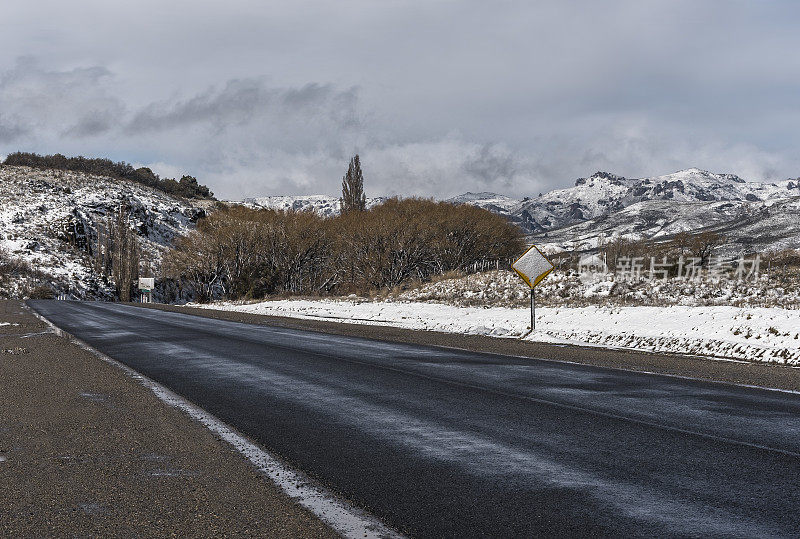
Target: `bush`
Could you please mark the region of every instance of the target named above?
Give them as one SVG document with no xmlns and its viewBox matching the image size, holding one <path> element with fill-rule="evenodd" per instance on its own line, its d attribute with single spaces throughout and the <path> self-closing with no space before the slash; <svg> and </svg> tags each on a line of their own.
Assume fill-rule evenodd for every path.
<svg viewBox="0 0 800 539">
<path fill-rule="evenodd" d="M 54 299 L 55 295 L 53 290 L 50 286 L 46 285 L 39 285 L 34 288 L 29 292 L 28 296 L 32 299 Z"/>
<path fill-rule="evenodd" d="M 67 170 L 127 180 L 158 189 L 168 194 L 186 198 L 203 199 L 213 199 L 213 194 L 208 187 L 199 184 L 193 176 L 184 176 L 178 181 L 171 179 L 162 179 L 150 169 L 145 167 L 134 169 L 132 165 L 124 162 L 115 162 L 104 158 L 66 157 L 60 154 L 48 155 L 43 156 L 35 153 L 16 152 L 7 156 L 3 164 L 13 166 L 25 166 L 42 169 Z"/>
<path fill-rule="evenodd" d="M 254 299 L 276 293 L 361 293 L 390 288 L 414 281 L 423 281 L 450 271 L 471 272 L 488 264 L 507 267 L 525 247 L 518 228 L 501 217 L 479 208 L 414 198 L 406 199 L 393 198 L 367 211 L 351 212 L 332 218 L 322 218 L 314 213 L 257 209 L 234 206 L 217 211 L 199 222 L 196 230 L 178 240 L 166 257 L 164 267 L 169 277 L 192 288 L 197 299 L 206 300 L 219 296 L 235 299 L 246 297 Z"/>
<path fill-rule="evenodd" d="M 4 249 L 0 248 L 0 283 L 19 279 L 26 280 L 41 280 L 47 278 L 46 274 L 39 270 L 35 269 L 26 261 L 19 258 L 13 257 Z"/>
</svg>

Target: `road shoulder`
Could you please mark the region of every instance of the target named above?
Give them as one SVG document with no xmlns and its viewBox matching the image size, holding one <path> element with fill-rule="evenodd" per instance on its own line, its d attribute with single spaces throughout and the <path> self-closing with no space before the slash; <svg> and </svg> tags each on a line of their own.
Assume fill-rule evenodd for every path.
<svg viewBox="0 0 800 539">
<path fill-rule="evenodd" d="M 135 306 L 188 314 L 203 317 L 253 324 L 268 325 L 397 342 L 437 346 L 480 352 L 577 363 L 601 367 L 692 378 L 703 380 L 791 391 L 800 391 L 800 368 L 761 363 L 718 360 L 701 357 L 631 351 L 605 348 L 531 342 L 513 339 L 406 329 L 380 325 L 352 324 L 342 322 L 284 317 L 161 304 L 147 304 L 131 303 Z"/>
<path fill-rule="evenodd" d="M 92 535 L 157 536 L 199 536 L 334 537 L 333 531 L 267 479 L 243 456 L 187 415 L 159 400 L 152 392 L 119 369 L 62 336 L 56 335 L 20 301 L 0 301 L 0 387 L 4 387 L 0 410 L 0 482 L 3 486 L 3 508 L 0 512 L 0 536 L 81 536 Z"/>
</svg>

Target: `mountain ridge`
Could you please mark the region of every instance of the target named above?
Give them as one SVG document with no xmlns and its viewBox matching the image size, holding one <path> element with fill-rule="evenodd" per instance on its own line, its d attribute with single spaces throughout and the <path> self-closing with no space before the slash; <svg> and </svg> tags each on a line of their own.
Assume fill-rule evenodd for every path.
<svg viewBox="0 0 800 539">
<path fill-rule="evenodd" d="M 511 203 L 499 211 L 495 202 L 499 195 L 490 192 L 480 199 L 475 197 L 463 202 L 473 204 L 504 215 L 517 224 L 529 235 L 529 240 L 551 251 L 595 249 L 606 238 L 623 236 L 629 239 L 666 239 L 680 232 L 716 231 L 726 236 L 721 252 L 728 253 L 800 248 L 800 179 L 789 179 L 777 182 L 756 182 L 744 180 L 737 175 L 713 173 L 697 168 L 689 168 L 669 174 L 644 178 L 627 178 L 607 172 L 597 172 L 590 176 L 576 180 L 574 186 L 551 191 L 540 196 Z"/>
</svg>

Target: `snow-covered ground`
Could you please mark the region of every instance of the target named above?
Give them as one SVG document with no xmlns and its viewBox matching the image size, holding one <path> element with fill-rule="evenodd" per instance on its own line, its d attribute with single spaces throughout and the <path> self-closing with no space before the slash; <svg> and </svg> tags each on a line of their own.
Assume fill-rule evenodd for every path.
<svg viewBox="0 0 800 539">
<path fill-rule="evenodd" d="M 564 343 L 705 356 L 721 359 L 768 362 L 800 366 L 800 310 L 722 306 L 693 307 L 685 306 L 655 307 L 546 307 L 537 309 L 537 330 L 529 335 L 529 309 L 522 307 L 462 307 L 438 303 L 383 301 L 366 301 L 357 299 L 299 300 L 268 301 L 250 304 L 227 302 L 196 306 L 258 314 L 332 320 L 352 323 L 377 324 L 413 329 L 525 339 L 532 341 Z"/>
<path fill-rule="evenodd" d="M 618 278 L 612 273 L 601 275 L 583 275 L 573 270 L 557 270 L 550 274 L 537 288 L 538 301 L 544 307 L 581 307 L 594 305 L 615 306 L 647 306 L 662 307 L 674 305 L 694 306 L 777 307 L 800 309 L 800 280 L 794 271 L 785 277 L 779 269 L 768 274 L 765 267 L 758 279 L 749 278 L 745 280 L 726 278 L 714 281 L 708 279 L 690 280 L 673 278 L 650 280 L 645 276 L 632 280 Z M 523 307 L 529 303 L 529 288 L 510 270 L 494 270 L 467 275 L 459 275 L 426 283 L 390 294 L 389 300 L 444 303 L 459 306 L 482 306 Z"/>
</svg>

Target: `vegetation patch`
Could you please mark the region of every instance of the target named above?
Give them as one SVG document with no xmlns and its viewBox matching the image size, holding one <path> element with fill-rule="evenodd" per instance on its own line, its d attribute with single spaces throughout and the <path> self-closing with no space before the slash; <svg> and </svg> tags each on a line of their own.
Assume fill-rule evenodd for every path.
<svg viewBox="0 0 800 539">
<path fill-rule="evenodd" d="M 189 199 L 213 199 L 213 193 L 204 185 L 200 185 L 195 177 L 185 175 L 178 180 L 160 177 L 147 167 L 135 168 L 126 162 L 114 162 L 106 158 L 66 157 L 60 154 L 48 155 L 41 155 L 34 153 L 16 152 L 7 156 L 3 164 L 11 166 L 27 166 L 32 168 L 73 171 L 131 181 L 160 190 L 168 194 Z"/>
<path fill-rule="evenodd" d="M 525 249 L 521 230 L 505 219 L 480 208 L 414 198 L 404 199 L 394 198 L 368 210 L 354 209 L 338 216 L 326 218 L 313 213 L 250 208 L 235 206 L 216 211 L 198 222 L 197 228 L 184 237 L 178 238 L 174 247 L 164 258 L 163 272 L 175 283 L 178 299 L 194 298 L 203 301 L 218 298 L 235 299 L 264 297 L 269 294 L 372 294 L 376 291 L 429 280 L 433 277 L 457 270 L 466 272 L 489 265 L 506 267 Z"/>
</svg>

